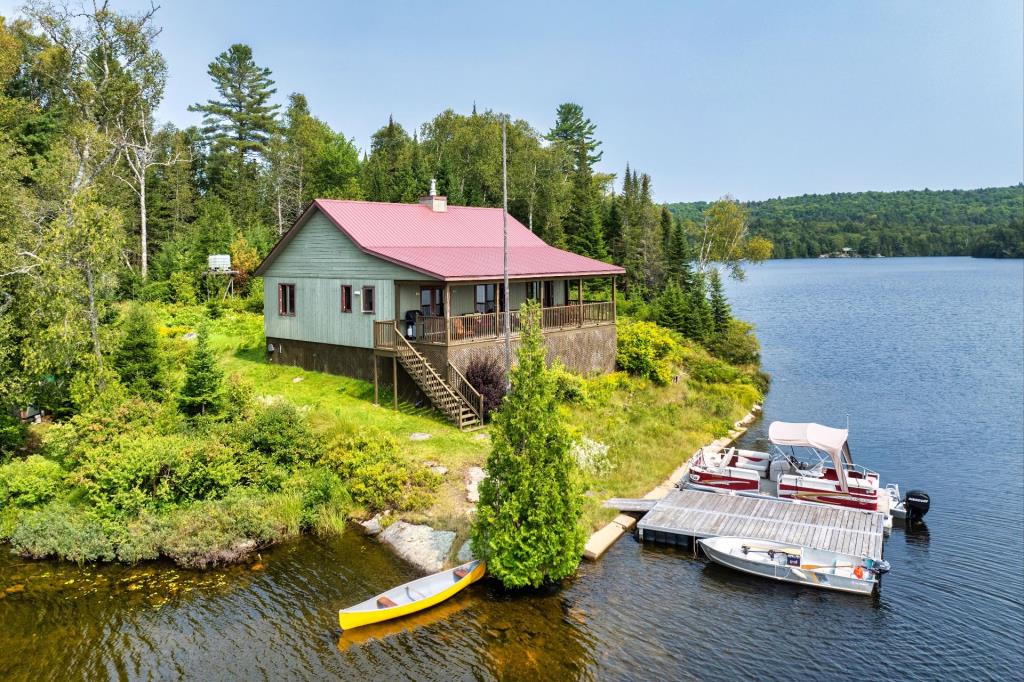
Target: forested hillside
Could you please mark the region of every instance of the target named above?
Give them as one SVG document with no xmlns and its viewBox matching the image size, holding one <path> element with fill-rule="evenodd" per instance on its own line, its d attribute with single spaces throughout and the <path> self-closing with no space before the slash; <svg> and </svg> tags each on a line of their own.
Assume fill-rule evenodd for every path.
<svg viewBox="0 0 1024 682">
<path fill-rule="evenodd" d="M 1024 257 L 1024 185 L 968 190 L 837 193 L 825 195 L 807 195 L 746 203 L 751 232 L 773 241 L 773 258 L 814 257 L 848 247 L 863 255 L 905 256 L 972 255 L 984 257 Z M 679 218 L 700 221 L 707 202 L 669 203 L 670 210 Z"/>
</svg>

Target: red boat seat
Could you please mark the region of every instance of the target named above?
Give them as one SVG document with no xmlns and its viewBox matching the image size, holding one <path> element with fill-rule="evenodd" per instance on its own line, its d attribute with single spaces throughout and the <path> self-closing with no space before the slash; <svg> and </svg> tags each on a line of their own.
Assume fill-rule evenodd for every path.
<svg viewBox="0 0 1024 682">
<path fill-rule="evenodd" d="M 387 596 L 380 596 L 377 600 L 377 608 L 390 608 L 398 606 L 398 604 Z"/>
</svg>

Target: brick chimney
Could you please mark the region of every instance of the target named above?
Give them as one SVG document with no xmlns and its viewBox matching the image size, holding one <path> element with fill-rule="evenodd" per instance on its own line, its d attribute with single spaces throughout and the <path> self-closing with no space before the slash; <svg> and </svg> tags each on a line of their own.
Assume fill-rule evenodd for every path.
<svg viewBox="0 0 1024 682">
<path fill-rule="evenodd" d="M 437 194 L 436 179 L 432 179 L 430 187 L 429 195 L 420 198 L 419 203 L 430 207 L 433 212 L 447 212 L 447 200 L 446 196 L 440 196 Z"/>
</svg>

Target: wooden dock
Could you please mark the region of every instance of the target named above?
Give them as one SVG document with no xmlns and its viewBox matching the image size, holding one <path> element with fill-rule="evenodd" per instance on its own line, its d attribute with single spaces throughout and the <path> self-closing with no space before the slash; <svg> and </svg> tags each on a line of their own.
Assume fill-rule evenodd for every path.
<svg viewBox="0 0 1024 682">
<path fill-rule="evenodd" d="M 689 543 L 690 539 L 721 536 L 735 536 L 789 543 L 848 554 L 864 555 L 881 560 L 883 547 L 884 514 L 824 505 L 796 503 L 771 499 L 763 499 L 690 490 L 675 490 L 656 502 L 653 507 L 637 524 L 640 539 L 671 544 Z"/>
</svg>

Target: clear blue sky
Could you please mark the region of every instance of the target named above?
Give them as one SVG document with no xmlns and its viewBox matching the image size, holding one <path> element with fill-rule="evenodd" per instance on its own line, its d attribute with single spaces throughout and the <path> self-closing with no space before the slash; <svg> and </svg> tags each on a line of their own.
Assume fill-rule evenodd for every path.
<svg viewBox="0 0 1024 682">
<path fill-rule="evenodd" d="M 293 90 L 306 93 L 314 113 L 366 148 L 371 134 L 392 115 L 410 131 L 446 107 L 467 113 L 473 105 L 507 112 L 547 131 L 560 101 L 577 101 L 596 124 L 605 153 L 601 170 L 620 173 L 626 163 L 651 174 L 659 201 L 713 199 L 727 193 L 743 199 L 838 191 L 961 188 L 1014 184 L 1024 179 L 1024 4 L 1019 0 L 856 2 L 505 2 L 240 2 L 165 0 L 157 18 L 164 28 L 158 46 L 168 61 L 169 79 L 160 117 L 181 126 L 199 121 L 186 106 L 214 95 L 206 65 L 232 42 L 250 43 L 258 63 L 272 68 L 281 102 Z M 0 0 L 0 14 L 10 15 L 18 3 Z M 112 1 L 117 8 L 140 7 L 135 0 Z"/>
</svg>

